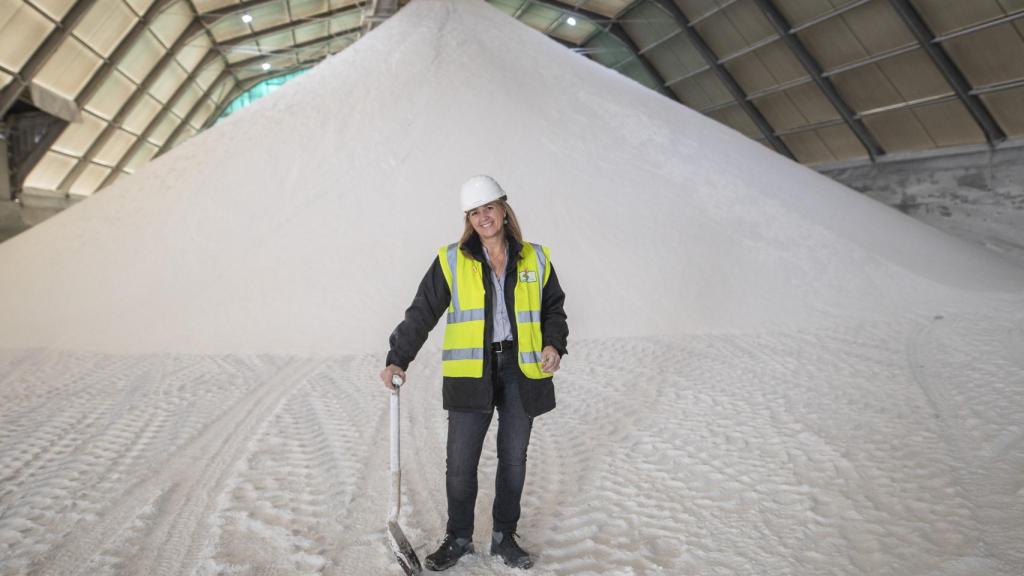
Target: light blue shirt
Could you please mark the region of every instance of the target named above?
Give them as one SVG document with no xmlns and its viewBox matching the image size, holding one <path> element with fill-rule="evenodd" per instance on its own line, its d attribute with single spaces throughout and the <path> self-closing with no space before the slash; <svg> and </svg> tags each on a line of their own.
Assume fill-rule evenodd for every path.
<svg viewBox="0 0 1024 576">
<path fill-rule="evenodd" d="M 502 275 L 498 275 L 495 270 L 488 253 L 486 247 L 483 248 L 484 254 L 492 273 L 491 278 L 493 298 L 493 327 L 492 342 L 499 342 L 514 339 L 511 330 L 511 325 L 505 301 L 504 294 L 505 270 L 502 270 Z M 512 257 L 508 253 L 508 245 L 506 241 L 506 258 Z"/>
</svg>

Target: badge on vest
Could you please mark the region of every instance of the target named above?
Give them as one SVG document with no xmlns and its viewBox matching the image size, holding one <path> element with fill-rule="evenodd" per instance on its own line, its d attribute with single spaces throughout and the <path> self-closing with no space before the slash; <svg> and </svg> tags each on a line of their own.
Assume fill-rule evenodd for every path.
<svg viewBox="0 0 1024 576">
<path fill-rule="evenodd" d="M 524 271 L 519 273 L 519 281 L 525 283 L 537 282 L 537 273 L 534 271 Z"/>
</svg>

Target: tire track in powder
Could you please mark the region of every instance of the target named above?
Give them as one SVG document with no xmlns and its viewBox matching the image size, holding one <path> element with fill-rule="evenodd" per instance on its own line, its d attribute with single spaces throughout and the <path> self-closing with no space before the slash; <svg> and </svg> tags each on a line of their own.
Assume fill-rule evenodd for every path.
<svg viewBox="0 0 1024 576">
<path fill-rule="evenodd" d="M 147 478 L 135 485 L 111 508 L 102 512 L 97 522 L 90 527 L 79 527 L 35 567 L 39 573 L 78 574 L 84 570 L 89 560 L 101 550 L 103 543 L 112 539 L 150 504 L 158 500 L 160 511 L 156 516 L 156 524 L 149 528 L 142 554 L 131 562 L 129 572 L 141 574 L 182 574 L 190 571 L 202 547 L 206 529 L 205 523 L 221 486 L 237 460 L 243 456 L 253 434 L 284 400 L 323 360 L 293 360 L 263 384 L 205 427 L 194 439 L 173 454 Z"/>
</svg>

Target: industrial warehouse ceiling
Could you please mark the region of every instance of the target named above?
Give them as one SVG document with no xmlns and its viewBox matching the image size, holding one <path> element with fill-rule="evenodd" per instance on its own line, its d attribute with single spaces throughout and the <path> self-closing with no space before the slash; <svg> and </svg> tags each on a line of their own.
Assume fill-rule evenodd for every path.
<svg viewBox="0 0 1024 576">
<path fill-rule="evenodd" d="M 878 160 L 908 152 L 973 145 L 989 146 L 1024 137 L 1024 0 L 489 0 L 490 4 L 578 52 L 719 121 L 804 164 L 817 166 Z M 87 196 L 211 125 L 234 99 L 262 81 L 305 69 L 355 43 L 368 27 L 367 12 L 384 4 L 346 0 L 0 0 L 0 106 L 11 149 L 14 190 L 20 194 Z"/>
</svg>

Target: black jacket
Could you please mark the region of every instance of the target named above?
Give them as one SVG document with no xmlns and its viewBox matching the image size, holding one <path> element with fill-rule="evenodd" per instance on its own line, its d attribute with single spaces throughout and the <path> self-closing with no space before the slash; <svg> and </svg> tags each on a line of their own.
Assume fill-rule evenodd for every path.
<svg viewBox="0 0 1024 576">
<path fill-rule="evenodd" d="M 394 364 L 405 370 L 414 359 L 433 328 L 450 305 L 451 293 L 444 276 L 439 258 L 436 258 L 422 280 L 412 303 L 406 311 L 404 320 L 396 327 L 390 337 L 390 350 L 387 356 L 387 365 Z M 494 404 L 491 353 L 484 354 L 483 378 L 461 378 L 445 377 L 443 385 L 443 404 L 445 409 L 459 411 L 489 411 Z M 541 324 L 543 346 L 552 345 L 563 357 L 567 352 L 568 327 L 563 307 L 565 296 L 552 265 L 550 276 L 543 288 L 542 297 Z M 534 380 L 524 377 L 521 395 L 524 409 L 530 416 L 537 416 L 551 410 L 556 406 L 552 378 Z M 517 322 L 514 304 L 514 291 L 518 280 L 515 257 L 507 260 L 504 295 L 513 335 L 517 334 Z M 483 278 L 488 279 L 492 276 L 479 239 L 475 234 L 465 245 L 472 257 L 483 265 Z M 491 342 L 493 327 L 493 298 L 488 295 L 485 299 L 485 343 Z M 509 254 L 519 257 L 521 246 L 515 239 L 509 238 Z M 489 295 L 490 282 L 484 286 Z"/>
</svg>

